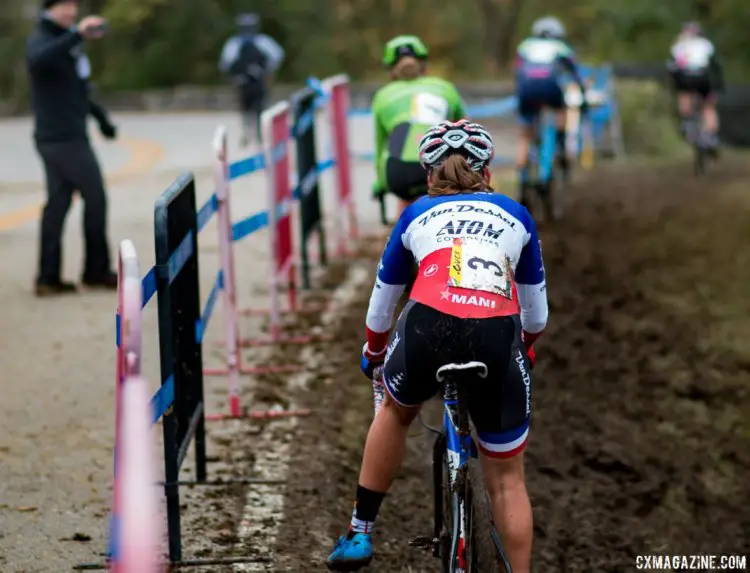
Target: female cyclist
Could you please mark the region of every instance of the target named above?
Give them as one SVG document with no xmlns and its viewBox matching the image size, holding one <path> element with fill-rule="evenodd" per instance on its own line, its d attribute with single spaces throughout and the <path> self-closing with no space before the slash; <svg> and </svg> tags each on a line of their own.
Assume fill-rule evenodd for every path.
<svg viewBox="0 0 750 573">
<path fill-rule="evenodd" d="M 466 115 L 460 95 L 454 85 L 447 81 L 436 77 L 426 76 L 428 49 L 419 37 L 413 36 L 399 36 L 387 42 L 382 62 L 390 71 L 391 82 L 377 91 L 371 106 L 374 120 L 376 180 L 373 189 L 373 196 L 380 200 L 387 190 L 401 199 L 401 210 L 412 201 L 427 192 L 425 172 L 419 163 L 418 152 L 419 141 L 428 128 L 444 120 L 458 120 Z"/>
<path fill-rule="evenodd" d="M 677 39 L 671 48 L 667 66 L 672 78 L 674 88 L 678 96 L 678 107 L 683 135 L 688 135 L 688 126 L 694 111 L 694 100 L 696 95 L 702 108 L 702 121 L 705 128 L 704 138 L 709 149 L 715 152 L 718 146 L 719 119 L 716 107 L 717 94 L 724 88 L 723 68 L 716 52 L 715 46 L 705 35 L 701 26 L 695 22 L 689 22 L 684 24 Z"/>
<path fill-rule="evenodd" d="M 528 162 L 529 148 L 534 137 L 534 126 L 543 108 L 548 107 L 554 110 L 556 119 L 558 156 L 560 161 L 566 164 L 565 141 L 566 108 L 561 79 L 566 72 L 572 75 L 582 94 L 581 112 L 585 114 L 587 109 L 585 98 L 586 89 L 578 69 L 573 50 L 565 40 L 565 28 L 556 17 L 544 17 L 535 21 L 532 26 L 532 36 L 523 40 L 517 49 L 514 67 L 519 122 L 521 127 L 516 162 L 519 179 L 519 189 L 522 204 L 527 204 Z"/>
<path fill-rule="evenodd" d="M 529 432 L 531 401 L 531 382 L 528 374 L 534 355 L 531 346 L 545 328 L 548 311 L 543 264 L 534 221 L 526 209 L 508 197 L 491 192 L 489 166 L 495 151 L 491 137 L 482 126 L 463 120 L 456 123 L 442 122 L 423 135 L 418 156 L 428 175 L 429 193 L 407 207 L 394 227 L 381 259 L 366 319 L 366 341 L 361 362 L 362 371 L 372 379 L 374 369 L 382 363 L 387 394 L 369 429 L 349 532 L 338 540 L 326 563 L 331 570 L 354 570 L 372 561 L 372 531 L 379 507 L 404 456 L 407 431 L 423 403 L 437 392 L 436 371 L 446 363 L 480 361 L 488 366 L 487 384 L 467 388 L 468 410 L 477 432 L 485 485 L 492 501 L 493 515 L 514 573 L 529 572 L 532 535 L 532 512 L 524 481 L 523 452 Z M 410 276 L 412 260 L 419 262 L 419 273 L 409 299 L 388 342 L 394 310 Z M 460 261 L 458 273 L 451 262 Z"/>
</svg>

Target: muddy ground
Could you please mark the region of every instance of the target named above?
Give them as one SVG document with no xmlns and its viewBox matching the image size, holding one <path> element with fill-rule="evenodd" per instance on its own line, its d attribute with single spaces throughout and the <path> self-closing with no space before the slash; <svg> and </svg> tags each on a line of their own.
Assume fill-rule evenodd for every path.
<svg viewBox="0 0 750 573">
<path fill-rule="evenodd" d="M 576 186 L 566 220 L 541 230 L 550 298 L 549 329 L 538 345 L 534 382 L 532 434 L 527 453 L 527 472 L 535 519 L 534 570 L 548 572 L 633 571 L 636 554 L 750 554 L 750 303 L 746 294 L 750 276 L 749 173 L 740 160 L 727 159 L 710 181 L 694 179 L 688 166 L 606 168 Z M 363 319 L 370 287 L 368 282 L 345 313 L 332 323 L 335 342 L 319 344 L 318 361 L 311 382 L 288 397 L 270 377 L 266 391 L 255 396 L 256 404 L 304 405 L 313 409 L 313 416 L 300 419 L 284 439 L 292 444 L 283 516 L 272 552 L 272 571 L 320 571 L 329 546 L 348 523 L 364 439 L 372 414 L 371 389 L 357 368 L 363 333 Z M 431 533 L 430 434 L 417 424 L 413 425 L 406 462 L 382 508 L 375 538 L 377 557 L 370 570 L 380 572 L 438 572 L 438 562 L 425 552 L 408 546 L 410 538 Z M 366 246 L 373 270 L 383 242 L 373 240 Z M 343 278 L 345 269 L 338 269 L 329 277 L 329 287 Z M 314 315 L 297 328 L 309 328 L 316 322 Z M 276 421 L 253 432 L 272 432 Z M 259 551 L 249 539 L 243 551 Z M 252 451 L 253 441 L 242 445 Z"/>
</svg>

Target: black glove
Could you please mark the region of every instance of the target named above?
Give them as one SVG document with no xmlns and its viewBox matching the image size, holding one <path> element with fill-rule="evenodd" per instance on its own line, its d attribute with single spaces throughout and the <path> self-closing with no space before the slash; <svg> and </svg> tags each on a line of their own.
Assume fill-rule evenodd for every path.
<svg viewBox="0 0 750 573">
<path fill-rule="evenodd" d="M 380 200 L 385 195 L 386 191 L 384 187 L 379 181 L 375 181 L 372 186 L 372 198 L 375 200 Z"/>
<path fill-rule="evenodd" d="M 117 135 L 117 129 L 113 124 L 108 121 L 102 121 L 99 125 L 100 132 L 106 139 L 111 140 L 116 139 Z"/>
</svg>

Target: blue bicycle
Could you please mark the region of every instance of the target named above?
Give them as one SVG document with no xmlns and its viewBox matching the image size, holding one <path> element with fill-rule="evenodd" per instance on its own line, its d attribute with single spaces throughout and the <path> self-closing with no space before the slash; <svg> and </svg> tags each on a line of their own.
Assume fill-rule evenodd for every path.
<svg viewBox="0 0 750 573">
<path fill-rule="evenodd" d="M 444 405 L 443 424 L 441 430 L 424 425 L 437 434 L 433 449 L 434 531 L 432 538 L 418 538 L 412 541 L 411 545 L 432 550 L 434 556 L 441 559 L 443 573 L 513 573 L 494 525 L 489 497 L 484 485 L 476 446 L 471 436 L 468 412 L 466 408 L 465 385 L 487 377 L 488 370 L 484 362 L 474 362 L 444 365 L 437 371 L 437 380 L 442 383 Z"/>
<path fill-rule="evenodd" d="M 521 175 L 521 203 L 525 206 L 534 214 L 534 206 L 530 191 L 535 189 L 536 195 L 542 204 L 545 219 L 556 220 L 561 219 L 564 213 L 566 197 L 570 178 L 569 164 L 564 154 L 558 156 L 555 120 L 553 110 L 544 108 L 536 120 L 534 126 L 534 137 L 530 145 L 527 165 Z"/>
</svg>

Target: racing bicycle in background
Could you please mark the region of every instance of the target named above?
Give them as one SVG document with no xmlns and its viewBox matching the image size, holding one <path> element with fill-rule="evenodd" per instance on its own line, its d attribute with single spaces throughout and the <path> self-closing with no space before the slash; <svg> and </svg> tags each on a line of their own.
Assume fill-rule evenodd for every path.
<svg viewBox="0 0 750 573">
<path fill-rule="evenodd" d="M 529 209 L 534 217 L 538 218 L 536 203 L 537 198 L 541 204 L 545 220 L 560 220 L 564 213 L 566 197 L 570 179 L 569 162 L 565 156 L 558 153 L 554 110 L 545 106 L 537 117 L 534 124 L 534 136 L 530 144 L 526 167 L 522 176 L 522 181 L 520 202 Z"/>
<path fill-rule="evenodd" d="M 699 177 L 705 174 L 708 166 L 711 162 L 717 160 L 718 156 L 718 152 L 716 148 L 712 146 L 704 126 L 703 117 L 703 101 L 699 94 L 693 94 L 693 111 L 690 117 L 685 121 L 685 137 L 688 142 L 693 148 L 694 168 L 695 175 Z"/>
</svg>

